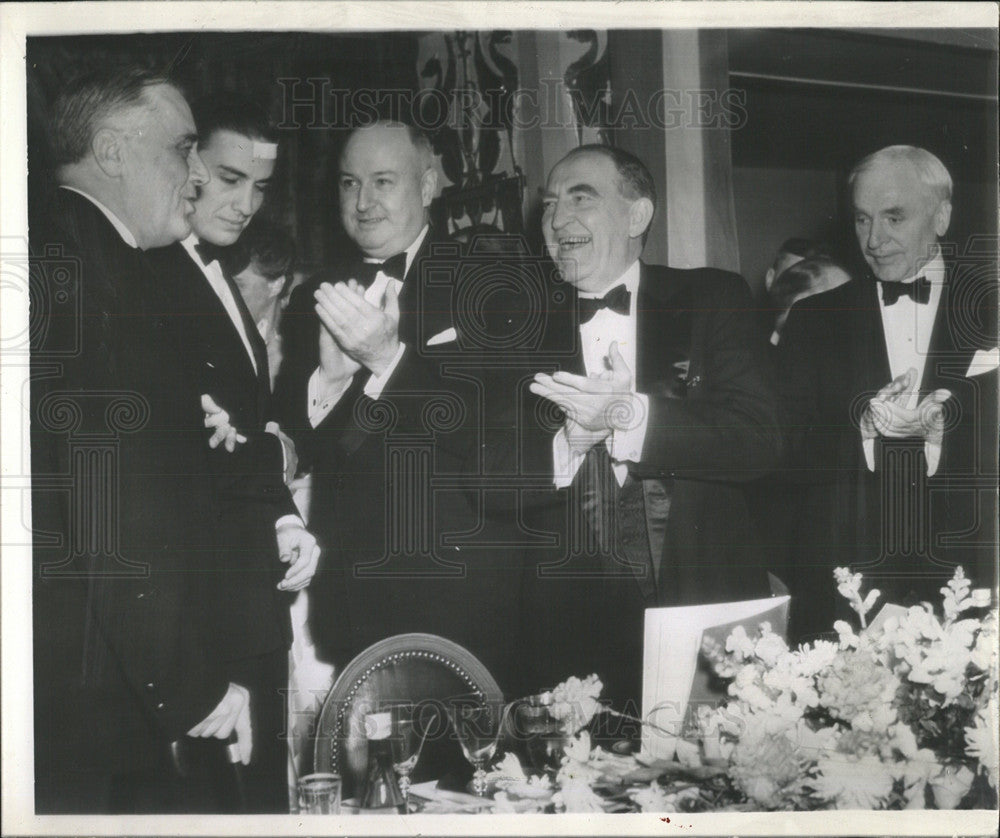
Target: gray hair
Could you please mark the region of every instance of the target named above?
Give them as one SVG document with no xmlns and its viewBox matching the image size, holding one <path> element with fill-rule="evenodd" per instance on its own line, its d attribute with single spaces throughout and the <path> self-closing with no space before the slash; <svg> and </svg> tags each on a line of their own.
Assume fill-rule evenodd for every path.
<svg viewBox="0 0 1000 838">
<path fill-rule="evenodd" d="M 950 201 L 952 194 L 952 178 L 944 164 L 933 154 L 922 148 L 906 145 L 894 145 L 879 150 L 867 156 L 856 165 L 848 177 L 847 184 L 853 189 L 856 180 L 859 175 L 868 171 L 880 163 L 893 163 L 904 161 L 912 165 L 920 181 L 929 188 L 938 201 Z"/>
<path fill-rule="evenodd" d="M 84 158 L 97 131 L 108 119 L 120 113 L 146 104 L 145 94 L 148 88 L 165 84 L 177 87 L 175 83 L 164 75 L 137 67 L 96 72 L 72 81 L 61 94 L 54 106 L 51 124 L 51 138 L 54 166 L 60 167 L 78 162 Z"/>
</svg>

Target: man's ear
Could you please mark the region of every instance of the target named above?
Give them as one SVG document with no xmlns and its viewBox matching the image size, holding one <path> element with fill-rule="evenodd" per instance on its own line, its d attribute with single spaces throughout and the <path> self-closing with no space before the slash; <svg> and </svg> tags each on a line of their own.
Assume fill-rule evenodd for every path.
<svg viewBox="0 0 1000 838">
<path fill-rule="evenodd" d="M 101 128 L 95 134 L 91 143 L 91 150 L 98 165 L 108 177 L 119 177 L 123 168 L 123 150 L 121 133 L 109 128 Z"/>
<path fill-rule="evenodd" d="M 952 209 L 951 201 L 945 200 L 939 203 L 934 218 L 934 226 L 935 232 L 938 237 L 943 237 L 946 233 L 950 225 L 950 220 Z"/>
<path fill-rule="evenodd" d="M 421 194 L 423 207 L 429 207 L 434 197 L 436 192 L 438 176 L 435 168 L 430 167 L 424 171 L 421 180 Z"/>
<path fill-rule="evenodd" d="M 765 290 L 770 291 L 773 285 L 775 278 L 775 271 L 773 267 L 769 267 L 765 275 Z"/>
<path fill-rule="evenodd" d="M 648 197 L 641 197 L 632 202 L 629 212 L 629 235 L 635 239 L 643 235 L 647 229 L 651 221 L 654 210 L 652 202 Z"/>
</svg>

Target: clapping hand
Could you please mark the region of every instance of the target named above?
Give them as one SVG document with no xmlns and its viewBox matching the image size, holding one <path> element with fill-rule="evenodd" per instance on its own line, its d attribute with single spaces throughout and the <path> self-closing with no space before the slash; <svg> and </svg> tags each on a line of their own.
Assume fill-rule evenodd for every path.
<svg viewBox="0 0 1000 838">
<path fill-rule="evenodd" d="M 323 325 L 343 353 L 352 361 L 378 375 L 387 369 L 398 351 L 399 306 L 394 284 L 390 283 L 386 291 L 383 305 L 377 308 L 366 300 L 360 287 L 353 279 L 346 283 L 322 283 L 315 293 L 316 304 L 315 309 Z M 325 350 L 321 343 L 321 353 Z"/>
<path fill-rule="evenodd" d="M 244 435 L 240 434 L 237 429 L 230 424 L 230 418 L 228 413 L 215 403 L 214 399 L 209 394 L 202 394 L 201 399 L 201 406 L 205 414 L 204 423 L 206 428 L 215 428 L 209 442 L 210 448 L 214 449 L 223 443 L 226 450 L 231 453 L 235 451 L 237 445 L 245 443 L 247 439 Z"/>
<path fill-rule="evenodd" d="M 863 438 L 872 439 L 878 436 L 897 439 L 912 437 L 922 438 L 928 442 L 941 443 L 944 431 L 944 403 L 953 395 L 948 389 L 938 389 L 927 396 L 914 408 L 907 407 L 917 382 L 917 373 L 913 367 L 894 379 L 878 391 L 861 418 L 861 430 Z"/>
<path fill-rule="evenodd" d="M 610 369 L 596 376 L 582 376 L 560 371 L 553 374 L 537 373 L 529 389 L 535 394 L 552 402 L 564 410 L 567 416 L 567 433 L 573 440 L 584 441 L 589 438 L 596 442 L 616 430 L 624 430 L 626 426 L 621 420 L 633 416 L 634 408 L 631 398 L 632 373 L 619 352 L 617 342 L 612 342 L 609 353 Z"/>
</svg>

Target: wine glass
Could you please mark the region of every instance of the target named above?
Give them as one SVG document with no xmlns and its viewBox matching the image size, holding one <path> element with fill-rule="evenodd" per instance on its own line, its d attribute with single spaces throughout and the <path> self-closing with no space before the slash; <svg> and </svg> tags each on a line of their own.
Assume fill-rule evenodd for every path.
<svg viewBox="0 0 1000 838">
<path fill-rule="evenodd" d="M 495 755 L 502 728 L 502 714 L 499 708 L 483 704 L 471 705 L 463 705 L 455 704 L 448 709 L 448 714 L 459 741 L 464 756 L 474 768 L 473 785 L 476 796 L 485 797 L 486 787 L 486 772 L 484 766 Z"/>
<path fill-rule="evenodd" d="M 404 798 L 408 812 L 409 794 L 411 783 L 409 776 L 418 762 L 427 731 L 425 727 L 422 733 L 417 728 L 418 715 L 413 704 L 396 704 L 389 708 L 391 716 L 391 731 L 390 740 L 393 768 L 399 778 L 399 786 Z"/>
</svg>

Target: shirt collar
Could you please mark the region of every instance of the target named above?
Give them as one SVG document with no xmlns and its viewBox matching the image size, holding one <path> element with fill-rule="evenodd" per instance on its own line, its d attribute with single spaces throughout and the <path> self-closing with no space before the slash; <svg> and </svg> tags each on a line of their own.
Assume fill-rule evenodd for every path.
<svg viewBox="0 0 1000 838">
<path fill-rule="evenodd" d="M 125 224 L 107 207 L 97 199 L 91 195 L 77 188 L 64 184 L 59 187 L 76 193 L 87 199 L 99 209 L 105 216 L 127 245 L 134 249 L 138 249 L 138 245 L 134 236 Z"/>
<path fill-rule="evenodd" d="M 195 248 L 199 241 L 198 235 L 192 232 L 188 237 L 181 241 L 181 244 L 190 256 L 199 267 L 206 267 L 202 261 Z"/>
<path fill-rule="evenodd" d="M 409 247 L 405 249 L 406 258 L 404 276 L 408 274 L 413 262 L 429 231 L 429 225 L 425 224 L 421 231 Z M 365 257 L 364 261 L 368 263 L 380 263 L 384 261 L 373 257 Z"/>
<path fill-rule="evenodd" d="M 940 246 L 937 246 L 936 252 L 934 257 L 912 276 L 901 281 L 902 284 L 908 284 L 916 281 L 919 277 L 923 276 L 933 284 L 942 284 L 945 280 L 945 266 Z"/>
<path fill-rule="evenodd" d="M 637 291 L 640 278 L 640 263 L 637 258 L 617 280 L 610 283 L 603 289 L 599 292 L 579 292 L 578 297 L 588 299 L 597 299 L 602 297 L 619 285 L 624 285 L 633 296 Z"/>
</svg>

